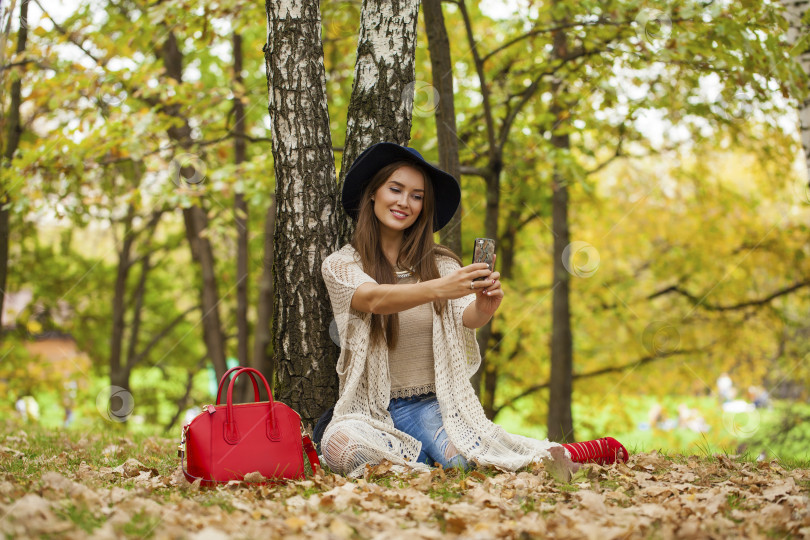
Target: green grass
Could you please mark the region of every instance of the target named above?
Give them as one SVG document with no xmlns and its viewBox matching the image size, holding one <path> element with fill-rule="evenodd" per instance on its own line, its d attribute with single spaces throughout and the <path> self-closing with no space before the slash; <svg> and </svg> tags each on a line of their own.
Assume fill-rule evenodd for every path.
<svg viewBox="0 0 810 540">
<path fill-rule="evenodd" d="M 121 528 L 121 532 L 130 537 L 135 537 L 145 539 L 150 538 L 154 536 L 154 530 L 161 520 L 155 516 L 151 516 L 140 512 L 134 515 L 132 519 Z"/>
<path fill-rule="evenodd" d="M 751 429 L 735 429 L 735 425 L 740 424 L 745 428 L 746 418 L 744 414 L 736 415 L 724 412 L 715 397 L 673 395 L 661 397 L 649 395 L 629 395 L 607 401 L 601 396 L 575 396 L 573 408 L 576 440 L 588 440 L 610 435 L 623 443 L 631 453 L 658 451 L 662 453 L 707 456 L 715 454 L 757 456 L 764 451 L 769 459 L 777 459 L 787 468 L 801 467 L 810 461 L 810 422 L 802 422 L 797 418 L 789 437 L 776 437 L 787 408 L 810 417 L 810 405 L 795 403 L 776 402 L 772 409 L 759 409 L 750 415 Z M 517 401 L 515 409 L 504 409 L 495 420 L 508 431 L 537 438 L 546 438 L 545 411 L 539 411 L 531 398 Z M 648 412 L 656 402 L 660 404 L 671 418 L 677 418 L 677 407 L 682 404 L 699 411 L 711 429 L 705 433 L 696 432 L 683 428 L 676 428 L 669 431 L 658 429 L 640 429 L 641 424 L 648 422 Z"/>
<path fill-rule="evenodd" d="M 102 525 L 107 519 L 103 517 L 97 517 L 92 511 L 85 507 L 79 507 L 73 504 L 69 504 L 61 511 L 56 512 L 61 517 L 68 519 L 85 532 L 89 534 Z"/>
<path fill-rule="evenodd" d="M 120 432 L 99 430 L 87 434 L 29 426 L 27 436 L 20 435 L 20 426 L 0 422 L 0 447 L 13 447 L 23 453 L 17 458 L 10 451 L 0 455 L 0 478 L 5 478 L 13 488 L 0 500 L 4 505 L 29 493 L 42 495 L 50 500 L 58 517 L 75 525 L 74 536 L 90 535 L 106 524 L 109 508 L 100 508 L 69 496 L 69 490 L 55 489 L 56 499 L 45 493 L 41 475 L 50 470 L 54 470 L 92 490 L 104 500 L 112 487 L 136 490 L 132 497 L 151 499 L 159 504 L 175 505 L 181 498 L 182 513 L 196 504 L 198 514 L 217 515 L 213 508 L 222 510 L 221 516 L 244 510 L 242 505 L 270 499 L 282 502 L 298 495 L 309 500 L 349 481 L 357 483 L 356 492 L 388 495 L 379 499 L 385 502 L 387 509 L 406 508 L 409 502 L 400 495 L 391 496 L 390 491 L 412 487 L 431 498 L 434 512 L 426 517 L 429 524 L 448 533 L 461 533 L 465 525 L 446 508 L 467 498 L 480 484 L 487 483 L 486 491 L 525 515 L 535 511 L 548 518 L 560 504 L 575 509 L 580 504 L 580 491 L 590 490 L 600 493 L 615 491 L 627 496 L 610 495 L 611 505 L 628 508 L 646 500 L 633 498 L 642 487 L 623 466 L 605 468 L 586 465 L 577 472 L 570 483 L 554 482 L 536 465 L 523 469 L 541 475 L 533 477 L 540 485 L 522 496 L 513 473 L 505 476 L 490 466 L 471 471 L 455 469 L 431 471 L 428 484 L 421 473 L 394 475 L 382 464 L 364 480 L 352 480 L 330 475 L 278 486 L 221 486 L 215 489 L 196 489 L 187 484 L 166 486 L 163 479 L 150 486 L 115 475 L 76 475 L 83 461 L 95 470 L 119 465 L 129 458 L 135 458 L 148 467 L 155 467 L 163 477 L 172 475 L 177 469 L 176 444 L 173 440 L 152 438 L 138 433 L 123 437 Z M 772 464 L 764 464 L 761 469 L 750 465 L 757 459 L 753 453 L 736 455 L 716 450 L 706 438 L 696 453 L 689 455 L 664 449 L 659 453 L 663 462 L 652 473 L 662 483 L 682 482 L 669 464 L 689 464 L 696 474 L 694 488 L 705 490 L 739 475 L 740 467 L 766 475 L 775 483 L 784 480 L 786 473 Z M 115 521 L 115 533 L 120 537 L 141 538 L 162 537 L 161 519 L 145 507 L 125 522 Z M 730 521 L 740 523 L 732 514 L 735 510 L 751 516 L 759 510 L 754 503 L 748 503 L 745 492 L 727 494 L 720 512 Z M 792 468 L 810 468 L 806 460 L 794 459 L 782 463 Z M 360 521 L 367 512 L 361 503 L 348 508 Z M 796 479 L 802 494 L 810 494 L 810 481 Z M 773 529 L 762 533 L 786 535 L 787 529 Z M 337 510 L 326 505 L 321 511 L 329 515 Z M 298 518 L 297 509 L 281 518 Z M 650 530 L 646 537 L 656 537 L 656 530 Z"/>
</svg>

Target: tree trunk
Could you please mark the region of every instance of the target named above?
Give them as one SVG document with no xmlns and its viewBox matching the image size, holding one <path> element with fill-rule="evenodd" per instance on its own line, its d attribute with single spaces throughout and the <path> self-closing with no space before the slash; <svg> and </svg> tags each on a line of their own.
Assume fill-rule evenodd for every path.
<svg viewBox="0 0 810 540">
<path fill-rule="evenodd" d="M 7 206 L 10 202 L 8 173 L 13 170 L 10 165 L 13 157 L 18 147 L 22 129 L 20 118 L 21 92 L 21 73 L 17 74 L 12 71 L 14 78 L 12 84 L 6 136 L 6 143 L 3 149 L 3 162 L 0 166 L 3 180 L 0 190 L 0 315 L 3 311 L 4 300 L 7 283 L 8 261 L 10 229 L 10 210 Z M 27 39 L 28 19 L 28 0 L 22 0 L 20 8 L 20 21 L 16 51 L 18 55 L 25 51 Z M 24 64 L 14 69 L 24 70 Z M 10 14 L 10 19 L 14 15 Z"/>
<path fill-rule="evenodd" d="M 497 367 L 492 363 L 484 362 L 482 357 L 483 368 L 476 373 L 477 388 L 480 389 L 480 399 L 487 418 L 494 419 L 499 410 L 495 405 L 495 400 L 499 373 Z M 511 277 L 514 258 L 514 244 L 517 231 L 515 225 L 519 218 L 519 211 L 513 209 L 507 221 L 506 230 L 499 240 L 497 265 L 502 279 Z M 501 335 L 496 335 L 490 323 L 479 331 L 478 340 L 482 351 L 486 351 L 490 341 L 494 339 L 496 343 L 493 353 L 500 354 L 500 347 Z"/>
<path fill-rule="evenodd" d="M 782 0 L 781 2 L 785 9 L 785 14 L 790 26 L 787 35 L 788 44 L 792 47 L 802 38 L 807 36 L 808 26 L 802 22 L 804 16 L 810 6 L 806 0 Z M 798 108 L 800 127 L 801 140 L 805 155 L 805 164 L 808 171 L 808 182 L 810 182 L 810 94 L 808 94 Z M 805 45 L 798 56 L 804 72 L 810 78 L 810 45 Z"/>
<path fill-rule="evenodd" d="M 224 336 L 221 327 L 219 312 L 220 298 L 218 292 L 213 252 L 210 241 L 201 234 L 207 227 L 207 217 L 205 211 L 199 206 L 193 204 L 182 210 L 186 234 L 193 260 L 200 268 L 202 279 L 200 294 L 202 311 L 203 336 L 207 352 L 216 372 L 217 379 L 221 378 L 227 370 Z M 158 51 L 163 60 L 167 75 L 180 83 L 182 80 L 182 65 L 183 57 L 173 32 L 168 31 L 166 39 Z M 167 130 L 169 137 L 178 143 L 184 150 L 192 149 L 191 129 L 187 120 L 180 114 L 177 103 L 161 107 L 164 113 L 178 118 L 180 122 Z M 182 177 L 189 171 L 179 170 L 177 175 Z M 199 174 L 199 171 L 192 171 L 192 174 Z"/>
<path fill-rule="evenodd" d="M 299 412 L 305 425 L 312 425 L 321 413 L 335 402 L 337 397 L 336 361 L 339 351 L 329 336 L 329 322 L 333 317 L 328 295 L 320 273 L 322 261 L 337 248 L 338 212 L 334 162 L 326 97 L 319 4 L 317 0 L 307 0 L 293 4 L 285 0 L 267 0 L 268 37 L 265 51 L 276 187 L 276 219 L 273 268 L 275 297 L 273 324 L 274 359 L 277 370 L 278 397 Z"/>
<path fill-rule="evenodd" d="M 236 319 L 238 347 L 237 345 L 239 365 L 248 366 L 249 362 L 248 344 L 249 334 L 247 313 L 248 309 L 248 207 L 242 192 L 238 190 L 235 195 L 234 206 L 237 240 L 237 283 L 236 290 L 237 302 Z M 234 161 L 237 165 L 244 162 L 246 158 L 245 123 L 245 113 L 243 101 L 242 54 L 242 36 L 234 32 L 233 38 L 234 72 L 235 91 L 234 102 Z"/>
<path fill-rule="evenodd" d="M 568 218 L 568 196 L 566 180 L 560 170 L 559 166 L 555 164 L 552 180 L 552 229 L 554 237 L 551 356 L 550 393 L 548 416 L 548 436 L 551 441 L 574 441 L 573 421 L 571 408 L 572 396 L 573 356 L 572 334 L 570 320 L 569 274 L 563 262 L 563 251 L 570 244 Z M 551 142 L 555 148 L 566 150 L 570 148 L 569 135 L 560 129 L 566 109 L 561 102 L 562 84 L 559 80 L 552 84 L 553 98 L 551 112 L 556 121 L 552 129 Z M 566 56 L 566 37 L 563 31 L 554 32 L 552 55 L 557 59 Z"/>
<path fill-rule="evenodd" d="M 454 106 L 453 73 L 449 42 L 441 6 L 441 0 L 424 0 L 423 9 L 430 56 L 433 85 L 438 101 L 435 112 L 439 159 L 439 167 L 452 175 L 460 181 L 460 165 L 458 149 L 458 140 Z M 440 232 L 441 242 L 460 255 L 464 254 L 461 243 L 461 224 L 462 206 L 460 205 L 450 222 Z"/>
<path fill-rule="evenodd" d="M 113 293 L 113 298 L 111 314 L 112 322 L 109 363 L 110 373 L 110 385 L 115 386 L 120 386 L 126 390 L 130 389 L 122 384 L 122 380 L 128 383 L 129 378 L 126 367 L 122 362 L 124 343 L 127 283 L 131 260 L 131 253 L 134 240 L 134 235 L 132 230 L 132 223 L 135 212 L 134 207 L 130 204 L 127 209 L 127 213 L 122 223 L 124 231 L 120 250 L 118 254 L 118 260 L 116 276 Z"/>
<path fill-rule="evenodd" d="M 491 320 L 477 331 L 476 338 L 481 354 L 481 365 L 477 373 L 472 377 L 471 382 L 479 396 L 488 418 L 493 419 L 494 409 L 495 390 L 497 385 L 497 375 L 496 368 L 488 362 L 489 344 L 493 333 Z M 491 169 L 486 178 L 487 183 L 485 217 L 485 233 L 486 237 L 498 240 L 498 219 L 500 196 L 500 180 L 501 164 L 500 149 L 494 149 L 490 159 Z M 499 268 L 499 263 L 496 257 L 496 268 Z M 484 384 L 482 389 L 481 381 L 483 377 Z M 496 252 L 500 249 L 496 245 Z"/>
<path fill-rule="evenodd" d="M 136 287 L 133 294 L 134 303 L 132 315 L 132 322 L 130 328 L 126 358 L 126 366 L 128 370 L 132 370 L 138 361 L 137 347 L 140 335 L 140 331 L 146 290 L 146 282 L 148 274 L 151 269 L 150 255 L 147 251 L 143 256 L 141 263 L 141 270 Z"/>
<path fill-rule="evenodd" d="M 236 301 L 237 355 L 239 366 L 250 366 L 249 349 L 248 292 L 248 206 L 242 191 L 236 190 L 234 197 L 234 220 L 236 225 L 237 267 Z M 242 73 L 243 66 L 242 57 L 242 39 L 240 34 L 234 33 L 232 37 L 234 80 L 234 95 L 233 104 L 234 124 L 233 128 L 234 138 L 234 161 L 237 165 L 244 162 L 246 158 L 245 123 L 245 113 L 243 101 L 244 87 Z M 251 388 L 246 377 L 238 380 L 238 395 L 242 396 L 241 402 L 249 402 L 253 400 L 250 393 Z"/>
<path fill-rule="evenodd" d="M 227 370 L 224 335 L 221 330 L 221 326 L 218 307 L 220 302 L 216 277 L 213 252 L 210 243 L 207 238 L 203 237 L 202 233 L 208 226 L 206 214 L 201 207 L 193 205 L 183 209 L 183 214 L 186 236 L 191 250 L 192 258 L 200 268 L 202 280 L 200 294 L 202 310 L 202 318 L 203 336 L 209 358 L 212 362 L 216 372 L 217 381 L 221 378 Z"/>
<path fill-rule="evenodd" d="M 499 268 L 502 278 L 511 278 L 514 265 L 515 248 L 516 236 L 518 232 L 518 224 L 521 213 L 519 208 L 512 208 L 510 212 L 505 224 L 505 229 L 501 235 L 498 258 Z"/>
<path fill-rule="evenodd" d="M 358 155 L 369 146 L 378 142 L 392 142 L 406 146 L 410 140 L 411 118 L 415 79 L 414 64 L 415 60 L 416 30 L 419 0 L 364 0 L 362 10 L 353 88 L 348 111 L 346 140 L 342 160 L 339 194 L 346 172 Z M 337 244 L 342 245 L 349 241 L 353 230 L 353 223 L 338 203 L 340 214 L 340 232 Z"/>
<path fill-rule="evenodd" d="M 460 0 L 458 4 L 465 26 L 467 40 L 473 59 L 481 91 L 488 147 L 488 163 L 483 175 L 486 183 L 486 199 L 484 236 L 498 241 L 498 218 L 500 194 L 500 176 L 502 168 L 502 143 L 498 142 L 494 117 L 491 102 L 489 84 L 486 79 L 483 60 L 480 54 L 479 46 L 475 39 L 471 19 L 464 0 Z M 485 390 L 482 396 L 482 379 L 488 372 L 492 378 L 492 371 L 488 366 L 487 353 L 490 339 L 492 335 L 492 322 L 490 321 L 476 332 L 476 338 L 481 354 L 481 364 L 478 370 L 471 379 L 472 385 L 484 404 L 485 411 L 493 408 L 487 406 L 487 400 L 491 404 L 494 399 L 494 390 L 488 397 Z M 492 379 L 486 382 L 487 387 L 494 388 Z M 496 269 L 500 264 L 496 259 Z M 500 249 L 496 246 L 496 252 Z"/>
<path fill-rule="evenodd" d="M 262 274 L 259 284 L 257 307 L 257 315 L 254 336 L 254 350 L 252 358 L 252 367 L 260 371 L 272 385 L 275 377 L 275 369 L 272 352 L 267 350 L 272 340 L 270 325 L 273 312 L 273 272 L 274 242 L 273 236 L 275 225 L 275 196 L 271 194 L 271 200 L 266 213 L 264 229 L 264 242 Z"/>
</svg>

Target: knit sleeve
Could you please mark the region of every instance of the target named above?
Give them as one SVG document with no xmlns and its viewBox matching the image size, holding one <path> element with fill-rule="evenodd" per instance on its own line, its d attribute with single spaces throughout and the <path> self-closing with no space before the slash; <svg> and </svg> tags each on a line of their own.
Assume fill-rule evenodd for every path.
<svg viewBox="0 0 810 540">
<path fill-rule="evenodd" d="M 351 309 L 351 301 L 354 293 L 359 286 L 365 283 L 378 283 L 373 278 L 364 272 L 360 262 L 354 258 L 353 253 L 345 248 L 332 254 L 325 259 L 322 265 L 322 275 L 328 291 L 342 348 L 346 347 L 346 339 L 351 339 L 347 328 L 355 318 L 365 319 L 369 314 L 365 314 L 356 310 Z"/>
<path fill-rule="evenodd" d="M 469 377 L 475 373 L 480 365 L 481 360 L 479 348 L 475 336 L 475 330 L 468 328 L 463 325 L 463 314 L 467 307 L 475 301 L 476 293 L 472 293 L 456 299 L 448 301 L 456 334 L 460 337 L 466 358 L 467 373 Z M 459 263 L 453 259 L 448 257 L 438 257 L 438 265 L 441 276 L 445 276 L 461 267 Z"/>
<path fill-rule="evenodd" d="M 462 325 L 462 316 L 465 309 L 475 301 L 476 295 L 471 290 L 471 293 L 462 297 L 450 301 L 453 313 L 453 320 Z M 460 264 L 452 258 L 444 256 L 440 256 L 437 261 L 440 274 L 443 277 L 460 268 Z"/>
</svg>

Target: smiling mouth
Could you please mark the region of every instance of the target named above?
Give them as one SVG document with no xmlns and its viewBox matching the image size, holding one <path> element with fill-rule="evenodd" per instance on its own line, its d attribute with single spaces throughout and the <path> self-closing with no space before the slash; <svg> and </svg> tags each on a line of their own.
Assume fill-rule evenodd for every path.
<svg viewBox="0 0 810 540">
<path fill-rule="evenodd" d="M 396 217 L 403 218 L 407 217 L 407 214 L 401 213 L 402 212 L 392 210 L 391 213 Z"/>
</svg>

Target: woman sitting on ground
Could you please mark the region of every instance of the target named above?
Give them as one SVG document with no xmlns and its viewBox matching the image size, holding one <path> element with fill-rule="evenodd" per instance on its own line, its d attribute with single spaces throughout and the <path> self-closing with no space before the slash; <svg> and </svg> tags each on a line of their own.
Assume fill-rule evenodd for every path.
<svg viewBox="0 0 810 540">
<path fill-rule="evenodd" d="M 338 362 L 339 397 L 321 441 L 322 456 L 333 471 L 354 476 L 361 475 L 366 464 L 376 464 L 385 459 L 403 465 L 415 462 L 467 468 L 473 463 L 515 470 L 539 460 L 556 469 L 570 472 L 574 462 L 596 461 L 606 464 L 629 456 L 623 446 L 611 438 L 564 445 L 512 434 L 487 419 L 469 380 L 482 361 L 474 332 L 489 321 L 505 297 L 499 274 L 483 262 L 463 266 L 458 256 L 446 247 L 434 243 L 433 235 L 450 221 L 460 203 L 460 188 L 457 179 L 427 163 L 417 151 L 391 143 L 379 143 L 367 149 L 355 160 L 345 178 L 341 201 L 347 213 L 357 221 L 352 242 L 329 256 L 321 265 L 338 328 L 341 350 Z"/>
</svg>

